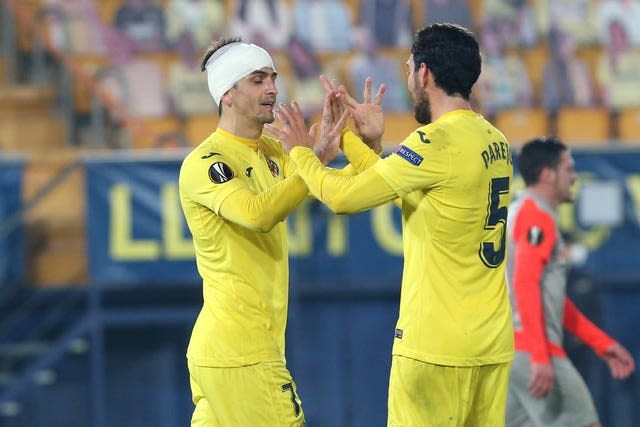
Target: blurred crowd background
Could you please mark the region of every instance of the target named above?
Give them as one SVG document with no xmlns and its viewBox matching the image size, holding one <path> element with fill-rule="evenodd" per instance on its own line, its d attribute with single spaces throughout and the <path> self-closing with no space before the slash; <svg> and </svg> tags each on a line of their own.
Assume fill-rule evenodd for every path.
<svg viewBox="0 0 640 427">
<path fill-rule="evenodd" d="M 321 73 L 336 78 L 357 95 L 367 75 L 390 87 L 383 104 L 389 114 L 410 115 L 411 105 L 405 82 L 406 62 L 413 33 L 416 29 L 433 22 L 455 22 L 476 31 L 484 54 L 483 72 L 473 94 L 474 108 L 491 118 L 515 144 L 534 135 L 553 133 L 570 142 L 606 144 L 612 141 L 632 142 L 638 139 L 640 98 L 640 29 L 640 2 L 636 0 L 231 0 L 24 0 L 12 1 L 4 20 L 16 6 L 20 10 L 15 25 L 16 46 L 12 52 L 11 31 L 3 30 L 3 81 L 10 83 L 40 83 L 53 88 L 53 101 L 60 104 L 67 143 L 78 146 L 90 144 L 138 148 L 198 144 L 208 133 L 216 113 L 198 64 L 201 54 L 211 40 L 222 35 L 239 35 L 268 49 L 274 55 L 279 73 L 280 101 L 300 100 L 310 121 L 318 114 L 322 103 L 322 89 L 316 77 Z M 388 135 L 391 140 L 401 139 L 402 131 Z"/>
<path fill-rule="evenodd" d="M 199 58 L 213 38 L 238 35 L 271 51 L 278 71 L 279 101 L 299 100 L 309 123 L 319 120 L 324 92 L 317 76 L 335 78 L 359 99 L 367 76 L 387 84 L 385 148 L 391 151 L 416 125 L 406 81 L 406 64 L 414 31 L 432 22 L 454 22 L 476 32 L 483 57 L 483 71 L 472 93 L 472 106 L 501 129 L 516 149 L 529 138 L 556 134 L 574 150 L 580 179 L 576 191 L 592 196 L 560 211 L 561 229 L 572 246 L 574 266 L 569 290 L 580 308 L 639 357 L 640 301 L 638 259 L 640 241 L 640 0 L 0 0 L 0 377 L 0 427 L 63 426 L 185 426 L 191 411 L 184 351 L 201 298 L 192 247 L 175 198 L 175 183 L 181 158 L 216 128 L 217 114 Z M 312 426 L 384 426 L 388 368 L 402 262 L 399 220 L 389 209 L 354 217 L 332 216 L 319 204 L 307 204 L 290 221 L 292 279 L 288 357 Z M 640 426 L 640 383 L 637 374 L 624 384 L 611 381 L 602 363 L 582 345 L 568 337 L 567 348 L 591 389 L 605 426 Z"/>
</svg>

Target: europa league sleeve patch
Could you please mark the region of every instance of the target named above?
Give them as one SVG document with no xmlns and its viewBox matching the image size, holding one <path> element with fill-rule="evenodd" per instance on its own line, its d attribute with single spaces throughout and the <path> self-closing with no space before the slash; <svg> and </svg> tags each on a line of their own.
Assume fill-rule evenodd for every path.
<svg viewBox="0 0 640 427">
<path fill-rule="evenodd" d="M 222 162 L 216 162 L 211 165 L 208 171 L 208 175 L 212 182 L 220 184 L 226 182 L 230 180 L 234 177 L 234 173 L 228 165 Z"/>
<path fill-rule="evenodd" d="M 543 239 L 543 233 L 541 228 L 537 226 L 532 226 L 528 231 L 527 235 L 527 239 L 530 244 L 536 246 L 540 245 L 542 243 Z"/>
</svg>

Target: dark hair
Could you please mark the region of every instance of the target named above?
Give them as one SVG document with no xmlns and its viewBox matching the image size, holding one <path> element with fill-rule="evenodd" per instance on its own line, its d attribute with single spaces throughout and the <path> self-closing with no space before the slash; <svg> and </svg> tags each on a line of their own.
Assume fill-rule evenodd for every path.
<svg viewBox="0 0 640 427">
<path fill-rule="evenodd" d="M 475 34 L 469 30 L 458 25 L 446 23 L 436 23 L 419 30 L 416 34 L 411 50 L 416 72 L 424 62 L 434 76 L 436 84 L 444 90 L 450 96 L 457 94 L 461 95 L 465 100 L 469 100 L 472 88 L 480 75 L 481 65 L 481 59 L 479 47 Z"/>
<path fill-rule="evenodd" d="M 558 139 L 553 136 L 548 138 L 537 138 L 529 141 L 523 146 L 517 159 L 518 168 L 527 186 L 536 184 L 540 177 L 542 170 L 546 168 L 555 169 L 560 162 L 560 156 L 563 151 L 567 150 L 567 146 Z"/>
<path fill-rule="evenodd" d="M 201 71 L 205 72 L 207 62 L 212 55 L 222 47 L 232 43 L 242 42 L 242 37 L 233 37 L 229 38 L 221 38 L 212 42 L 211 43 L 204 54 L 201 61 Z"/>
<path fill-rule="evenodd" d="M 204 54 L 201 61 L 201 70 L 203 73 L 206 69 L 206 65 L 210 57 L 217 51 L 224 46 L 233 43 L 242 42 L 242 37 L 232 37 L 230 38 L 221 38 L 211 43 Z M 221 116 L 222 112 L 222 102 L 220 102 L 218 106 L 218 115 Z"/>
</svg>

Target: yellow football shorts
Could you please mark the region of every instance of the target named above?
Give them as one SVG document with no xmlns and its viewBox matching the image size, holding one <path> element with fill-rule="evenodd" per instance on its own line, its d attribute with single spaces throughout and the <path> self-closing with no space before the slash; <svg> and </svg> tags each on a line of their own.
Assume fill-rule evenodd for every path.
<svg viewBox="0 0 640 427">
<path fill-rule="evenodd" d="M 388 427 L 465 427 L 486 426 L 499 427 L 504 426 L 510 363 L 491 365 L 464 367 L 436 365 L 400 356 L 393 355 L 391 368 L 388 403 L 389 408 Z"/>
<path fill-rule="evenodd" d="M 297 394 L 297 387 L 285 365 L 280 362 L 270 362 L 240 367 L 222 368 L 197 366 L 189 362 L 190 381 L 193 401 L 195 405 L 190 427 L 229 427 L 244 426 L 267 427 L 302 427 L 306 426 L 300 399 Z"/>
</svg>

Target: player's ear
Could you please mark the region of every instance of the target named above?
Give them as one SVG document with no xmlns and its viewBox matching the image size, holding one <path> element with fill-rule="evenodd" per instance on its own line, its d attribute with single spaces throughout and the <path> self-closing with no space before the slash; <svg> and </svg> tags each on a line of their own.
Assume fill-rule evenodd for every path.
<svg viewBox="0 0 640 427">
<path fill-rule="evenodd" d="M 428 67 L 426 63 L 421 63 L 418 72 L 418 79 L 421 87 L 426 87 L 429 83 L 429 79 L 433 79 L 433 75 Z"/>
<path fill-rule="evenodd" d="M 539 181 L 542 182 L 548 182 L 552 179 L 555 174 L 555 169 L 549 167 L 545 167 L 541 169 Z"/>
<path fill-rule="evenodd" d="M 232 97 L 231 90 L 228 90 L 221 98 L 221 103 L 228 107 L 230 107 L 232 102 Z"/>
</svg>

